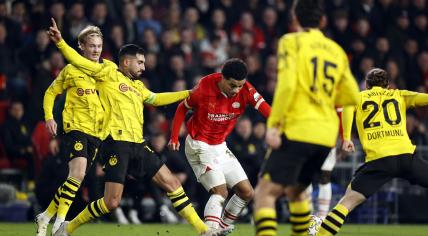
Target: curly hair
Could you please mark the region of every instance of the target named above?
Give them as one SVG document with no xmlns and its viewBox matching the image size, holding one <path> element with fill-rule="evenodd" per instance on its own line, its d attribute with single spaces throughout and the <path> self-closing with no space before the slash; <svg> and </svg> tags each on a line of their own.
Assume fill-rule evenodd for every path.
<svg viewBox="0 0 428 236">
<path fill-rule="evenodd" d="M 233 59 L 230 59 L 225 62 L 221 71 L 222 74 L 225 79 L 230 79 L 241 80 L 246 79 L 248 72 L 246 63 L 240 59 L 236 58 L 231 58 Z"/>
<path fill-rule="evenodd" d="M 382 69 L 378 68 L 374 68 L 369 71 L 366 76 L 366 83 L 368 88 L 372 88 L 374 86 L 378 86 L 384 88 L 385 88 L 388 86 L 389 82 L 388 75 L 386 71 Z"/>
</svg>

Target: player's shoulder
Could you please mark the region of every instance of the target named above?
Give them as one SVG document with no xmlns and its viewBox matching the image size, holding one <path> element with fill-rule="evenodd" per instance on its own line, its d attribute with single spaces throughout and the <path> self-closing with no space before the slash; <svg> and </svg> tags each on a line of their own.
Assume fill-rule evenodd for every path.
<svg viewBox="0 0 428 236">
<path fill-rule="evenodd" d="M 251 92 L 255 93 L 253 92 L 257 92 L 254 86 L 248 81 L 246 81 L 242 89 L 244 91 Z"/>
<path fill-rule="evenodd" d="M 326 37 L 326 42 L 327 42 L 331 45 L 333 49 L 342 55 L 342 56 L 347 58 L 347 55 L 345 51 L 338 43 L 331 39 Z"/>
<path fill-rule="evenodd" d="M 293 40 L 297 37 L 302 36 L 302 32 L 289 32 L 291 33 L 287 33 L 281 36 L 279 40 L 280 42 L 284 41 L 288 41 Z"/>
<path fill-rule="evenodd" d="M 208 75 L 207 75 L 201 78 L 199 81 L 197 86 L 201 87 L 206 88 L 211 86 L 222 79 L 222 77 L 221 73 L 213 73 Z"/>
<path fill-rule="evenodd" d="M 117 64 L 112 61 L 103 58 L 102 61 L 102 63 L 106 66 L 117 68 Z"/>
<path fill-rule="evenodd" d="M 64 75 L 81 75 L 79 76 L 87 75 L 85 73 L 80 70 L 75 66 L 71 64 L 68 64 L 63 68 L 61 73 Z"/>
<path fill-rule="evenodd" d="M 145 84 L 140 80 L 135 80 L 134 82 L 133 80 L 134 85 L 140 88 L 146 88 Z"/>
</svg>

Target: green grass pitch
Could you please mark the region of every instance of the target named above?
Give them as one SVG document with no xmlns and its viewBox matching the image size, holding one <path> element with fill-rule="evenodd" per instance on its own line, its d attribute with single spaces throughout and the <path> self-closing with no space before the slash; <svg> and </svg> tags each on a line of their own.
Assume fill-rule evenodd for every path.
<svg viewBox="0 0 428 236">
<path fill-rule="evenodd" d="M 195 231 L 188 225 L 176 225 L 154 224 L 130 225 L 102 224 L 88 224 L 78 229 L 73 236 L 158 236 L 190 236 L 197 235 Z M 345 225 L 342 230 L 338 235 L 349 236 L 428 236 L 428 225 Z M 34 224 L 26 223 L 22 224 L 0 223 L 0 236 L 24 236 L 35 235 L 35 228 Z M 229 236 L 250 236 L 254 235 L 254 230 L 252 225 L 246 224 L 237 224 L 235 231 Z M 290 235 L 290 225 L 280 225 L 278 235 L 282 236 L 286 236 Z"/>
</svg>

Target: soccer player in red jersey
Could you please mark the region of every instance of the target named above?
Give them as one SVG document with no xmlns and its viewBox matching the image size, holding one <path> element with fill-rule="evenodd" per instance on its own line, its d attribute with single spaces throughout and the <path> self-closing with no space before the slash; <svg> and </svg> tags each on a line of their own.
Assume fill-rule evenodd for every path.
<svg viewBox="0 0 428 236">
<path fill-rule="evenodd" d="M 188 135 L 185 142 L 185 150 L 186 156 L 198 180 L 211 195 L 205 207 L 204 214 L 206 224 L 211 228 L 226 227 L 232 226 L 233 222 L 237 219 L 240 213 L 253 198 L 254 190 L 238 160 L 226 145 L 225 140 L 233 129 L 240 115 L 244 113 L 247 105 L 252 106 L 267 118 L 271 109 L 264 99 L 246 79 L 247 75 L 247 66 L 241 59 L 228 59 L 223 66 L 221 73 L 213 73 L 202 78 L 194 89 L 192 95 L 178 105 L 173 122 L 171 138 L 169 144 L 171 149 L 178 150 L 180 145 L 178 139 L 179 128 L 184 120 L 187 110 L 193 110 L 193 114 L 187 123 Z M 224 202 L 228 195 L 228 188 L 232 189 L 235 193 L 227 203 L 223 210 Z"/>
</svg>

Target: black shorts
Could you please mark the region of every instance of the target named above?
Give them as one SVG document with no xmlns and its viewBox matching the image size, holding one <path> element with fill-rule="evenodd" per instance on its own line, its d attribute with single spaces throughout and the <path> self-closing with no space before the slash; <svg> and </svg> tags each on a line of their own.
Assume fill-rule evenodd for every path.
<svg viewBox="0 0 428 236">
<path fill-rule="evenodd" d="M 362 194 L 367 198 L 374 194 L 377 191 L 387 182 L 394 178 L 402 178 L 407 180 L 411 183 L 420 185 L 424 187 L 428 187 L 428 162 L 425 160 L 411 154 L 403 154 L 399 155 L 386 157 L 368 162 L 359 167 L 355 173 L 350 185 L 351 189 Z"/>
<path fill-rule="evenodd" d="M 164 163 L 161 159 L 146 142 L 140 143 L 136 143 L 121 141 L 116 141 L 109 137 L 102 144 L 101 154 L 105 168 L 105 181 L 107 182 L 124 183 L 125 179 L 128 175 L 136 179 L 145 178 L 151 179 L 158 171 Z"/>
<path fill-rule="evenodd" d="M 319 174 L 321 170 L 321 167 L 332 147 L 329 147 L 307 143 L 288 140 L 285 136 L 282 136 L 282 143 L 279 149 L 273 150 L 268 158 L 265 162 L 261 172 L 262 176 L 268 173 L 272 182 L 284 185 L 295 185 L 300 184 L 306 186 L 312 182 L 314 176 Z"/>
<path fill-rule="evenodd" d="M 101 143 L 100 139 L 82 132 L 74 130 L 66 133 L 62 136 L 62 141 L 64 142 L 65 154 L 68 162 L 77 157 L 83 157 L 87 158 L 88 162 L 87 167 L 90 167 L 98 152 L 99 147 Z"/>
</svg>

